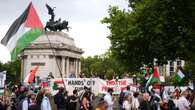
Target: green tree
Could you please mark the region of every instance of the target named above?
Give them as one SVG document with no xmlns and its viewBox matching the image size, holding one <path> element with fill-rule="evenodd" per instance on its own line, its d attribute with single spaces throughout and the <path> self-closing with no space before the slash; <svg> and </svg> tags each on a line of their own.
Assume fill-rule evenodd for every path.
<svg viewBox="0 0 195 110">
<path fill-rule="evenodd" d="M 126 10 L 120 10 L 116 7 L 110 7 L 108 11 L 109 15 L 102 20 L 103 23 L 109 24 L 108 27 L 112 33 L 108 37 L 111 42 L 111 49 L 113 56 L 125 66 L 129 66 L 129 71 L 135 71 L 139 70 L 139 69 L 142 64 L 146 64 L 153 63 L 154 58 L 156 58 L 159 65 L 167 63 L 168 60 L 174 60 L 178 58 L 186 61 L 190 61 L 194 55 L 195 49 L 195 45 L 192 45 L 195 40 L 195 0 L 129 0 L 129 5 L 132 11 Z"/>
<path fill-rule="evenodd" d="M 17 60 L 13 62 L 4 63 L 6 64 L 0 63 L 0 72 L 3 71 L 7 71 L 6 77 L 7 75 L 6 79 L 6 82 L 11 82 L 9 81 L 14 82 L 19 82 L 20 80 L 21 66 L 21 61 L 19 60 Z"/>
<path fill-rule="evenodd" d="M 92 57 L 82 58 L 81 61 L 81 71 L 85 76 L 89 77 L 93 74 L 102 78 L 105 78 L 106 77 L 110 79 L 114 76 L 123 76 L 123 74 L 127 72 L 127 69 L 125 68 L 118 62 L 113 58 L 110 52 L 108 52 L 102 55 Z"/>
</svg>

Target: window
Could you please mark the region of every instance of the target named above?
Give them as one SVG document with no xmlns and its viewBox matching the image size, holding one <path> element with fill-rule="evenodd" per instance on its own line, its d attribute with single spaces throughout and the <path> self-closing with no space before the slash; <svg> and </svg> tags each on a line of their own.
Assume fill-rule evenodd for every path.
<svg viewBox="0 0 195 110">
<path fill-rule="evenodd" d="M 181 61 L 179 61 L 181 60 L 177 61 L 177 66 L 181 66 Z"/>
<path fill-rule="evenodd" d="M 173 75 L 174 73 L 174 62 L 171 61 L 170 64 L 170 75 Z"/>
</svg>

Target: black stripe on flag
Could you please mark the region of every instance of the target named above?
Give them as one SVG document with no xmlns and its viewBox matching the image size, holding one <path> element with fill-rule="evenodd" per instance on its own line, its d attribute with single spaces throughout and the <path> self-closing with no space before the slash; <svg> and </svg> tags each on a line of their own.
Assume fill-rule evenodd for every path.
<svg viewBox="0 0 195 110">
<path fill-rule="evenodd" d="M 13 23 L 10 27 L 3 39 L 1 41 L 2 44 L 6 46 L 9 41 L 14 34 L 16 34 L 16 33 L 22 24 L 26 21 L 29 10 L 32 3 L 29 4 L 29 5 L 25 10 Z"/>
</svg>

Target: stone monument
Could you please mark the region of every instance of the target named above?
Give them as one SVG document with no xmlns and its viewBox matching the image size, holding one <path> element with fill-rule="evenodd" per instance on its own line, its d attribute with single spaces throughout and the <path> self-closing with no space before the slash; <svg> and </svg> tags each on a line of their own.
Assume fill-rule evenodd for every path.
<svg viewBox="0 0 195 110">
<path fill-rule="evenodd" d="M 38 70 L 35 76 L 39 76 L 41 78 L 48 78 L 46 77 L 59 78 L 78 77 L 80 73 L 81 68 L 81 64 L 80 59 L 83 52 L 80 48 L 76 47 L 75 42 L 74 44 L 74 39 L 70 37 L 67 33 L 62 32 L 61 30 L 66 29 L 68 32 L 68 22 L 65 20 L 62 22 L 58 20 L 54 20 L 55 15 L 54 14 L 54 8 L 52 8 L 48 5 L 45 5 L 47 6 L 49 15 L 51 15 L 51 19 L 46 23 L 45 30 L 44 34 L 39 37 L 34 41 L 26 48 L 24 50 L 21 56 L 22 60 L 22 72 L 21 79 L 24 80 L 24 79 L 34 66 L 38 65 Z M 63 23 L 66 22 L 66 24 Z"/>
<path fill-rule="evenodd" d="M 22 66 L 23 64 L 22 70 L 23 76 L 22 74 L 22 79 L 24 79 L 34 66 L 37 65 L 39 66 L 38 69 L 36 76 L 38 76 L 41 78 L 49 77 L 48 76 L 50 72 L 54 77 L 55 78 L 59 78 L 61 77 L 60 72 L 61 71 L 63 77 L 78 77 L 81 69 L 81 64 L 80 59 L 83 52 L 81 49 L 76 47 L 74 43 L 74 39 L 68 36 L 68 34 L 61 32 L 46 32 L 46 33 L 42 35 L 28 46 L 28 47 L 24 49 L 22 56 Z"/>
</svg>

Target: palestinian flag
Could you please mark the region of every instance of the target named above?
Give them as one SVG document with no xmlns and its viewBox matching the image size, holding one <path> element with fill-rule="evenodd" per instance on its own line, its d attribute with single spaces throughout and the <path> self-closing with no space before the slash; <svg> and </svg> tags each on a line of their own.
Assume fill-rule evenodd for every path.
<svg viewBox="0 0 195 110">
<path fill-rule="evenodd" d="M 159 76 L 158 68 L 156 66 L 153 71 L 153 73 L 150 77 L 146 84 L 146 88 L 147 87 L 151 85 L 158 84 L 160 83 L 160 74 Z"/>
<path fill-rule="evenodd" d="M 56 90 L 60 87 L 64 87 L 64 81 L 62 80 L 56 80 L 55 82 L 54 80 L 53 89 L 54 90 Z"/>
<path fill-rule="evenodd" d="M 35 76 L 37 72 L 38 68 L 37 64 L 26 77 L 24 80 L 24 83 L 32 84 L 35 79 Z"/>
<path fill-rule="evenodd" d="M 10 27 L 3 39 L 1 41 L 2 44 L 6 46 L 9 50 L 11 54 L 11 59 L 12 61 L 16 60 L 18 55 L 21 53 L 24 48 L 28 46 L 28 45 L 42 34 L 43 34 L 43 26 L 32 3 L 32 1 L 27 8 L 13 23 Z"/>
<path fill-rule="evenodd" d="M 185 77 L 184 73 L 180 70 L 179 69 L 176 75 L 176 80 L 177 82 L 181 82 L 184 77 Z"/>
</svg>

